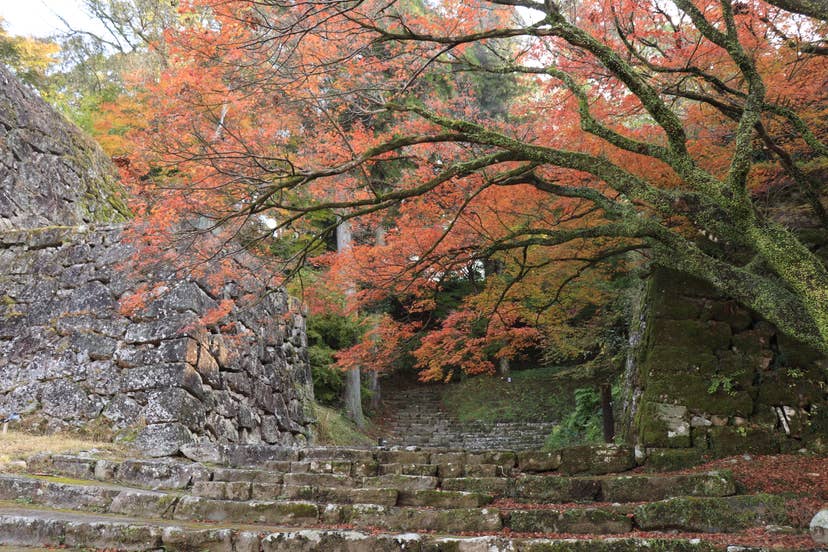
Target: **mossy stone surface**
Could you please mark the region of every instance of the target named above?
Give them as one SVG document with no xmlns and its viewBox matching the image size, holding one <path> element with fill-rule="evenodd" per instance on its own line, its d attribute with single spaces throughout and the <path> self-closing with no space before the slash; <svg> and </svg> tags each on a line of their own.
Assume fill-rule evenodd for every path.
<svg viewBox="0 0 828 552">
<path fill-rule="evenodd" d="M 745 453 L 760 454 L 771 454 L 780 452 L 780 442 L 781 436 L 772 431 L 751 427 L 720 426 L 708 428 L 709 450 L 712 455 L 719 457 Z"/>
<path fill-rule="evenodd" d="M 418 490 L 416 491 L 400 491 L 397 504 L 400 506 L 410 506 L 440 508 L 475 508 L 484 506 L 491 503 L 493 499 L 492 495 L 470 492 L 438 490 Z"/>
<path fill-rule="evenodd" d="M 493 478 L 464 478 L 451 478 L 443 479 L 441 487 L 444 490 L 474 492 L 482 493 L 497 496 L 505 496 L 511 494 L 512 483 L 510 479 L 497 477 Z"/>
<path fill-rule="evenodd" d="M 788 520 L 784 497 L 762 494 L 716 498 L 681 497 L 637 506 L 634 512 L 635 522 L 638 527 L 645 530 L 675 530 L 693 532 L 718 533 L 738 532 L 759 525 L 769 524 L 784 525 Z"/>
<path fill-rule="evenodd" d="M 673 405 L 655 402 L 646 402 L 641 407 L 641 415 L 639 441 L 647 447 L 684 448 L 691 446 L 691 432 L 686 407 L 682 405 Z"/>
<path fill-rule="evenodd" d="M 595 478 L 579 478 L 548 476 L 523 476 L 515 479 L 514 486 L 514 497 L 520 501 L 547 503 L 552 502 L 583 502 L 596 500 L 599 495 L 601 487 L 601 481 Z"/>
<path fill-rule="evenodd" d="M 727 323 L 711 320 L 706 321 L 690 319 L 686 320 L 677 320 L 661 319 L 652 329 L 651 340 L 660 346 L 679 347 L 687 348 L 696 351 L 711 351 L 727 349 L 730 345 L 731 335 L 731 329 Z"/>
<path fill-rule="evenodd" d="M 175 507 L 173 518 L 179 520 L 193 520 L 222 521 L 244 523 L 268 523 L 272 524 L 289 523 L 309 524 L 318 522 L 319 517 L 319 510 L 315 504 L 307 502 L 260 502 L 256 501 L 246 502 L 239 502 L 224 500 L 214 500 L 188 496 L 183 496 Z"/>
<path fill-rule="evenodd" d="M 391 474 L 365 478 L 363 481 L 364 487 L 377 488 L 389 488 L 396 489 L 400 491 L 410 491 L 419 490 L 436 489 L 438 482 L 438 477 L 397 475 Z"/>
<path fill-rule="evenodd" d="M 819 363 L 812 363 L 801 368 L 783 367 L 761 372 L 761 381 L 758 386 L 757 402 L 762 404 L 776 406 L 783 405 L 788 406 L 811 405 L 822 403 L 824 392 L 822 388 L 825 384 L 825 374 Z"/>
<path fill-rule="evenodd" d="M 354 507 L 349 522 L 358 527 L 382 527 L 392 531 L 415 531 L 430 530 L 448 533 L 477 532 L 499 531 L 502 527 L 500 511 L 494 508 L 489 508 L 432 510 L 402 507 L 381 509 L 372 508 L 367 504 L 364 508 Z"/>
<path fill-rule="evenodd" d="M 588 445 L 561 449 L 561 459 L 560 472 L 567 474 L 580 474 L 597 475 L 622 472 L 635 468 L 634 450 L 629 446 L 608 444 L 606 445 Z"/>
<path fill-rule="evenodd" d="M 646 468 L 656 471 L 674 471 L 701 464 L 709 460 L 709 456 L 706 450 L 702 450 L 694 448 L 682 449 L 664 449 L 656 448 L 647 450 Z"/>
<path fill-rule="evenodd" d="M 680 496 L 720 497 L 733 495 L 736 491 L 736 483 L 731 473 L 726 472 L 665 476 L 620 476 L 603 479 L 601 483 L 602 495 L 602 500 L 610 502 L 650 502 Z"/>
<path fill-rule="evenodd" d="M 523 472 L 537 472 L 554 471 L 560 466 L 561 460 L 560 451 L 518 451 L 517 455 L 518 469 Z"/>
<path fill-rule="evenodd" d="M 577 508 L 559 512 L 552 510 L 517 510 L 510 513 L 508 525 L 512 531 L 532 533 L 536 532 L 559 533 L 597 534 L 612 534 L 628 532 L 632 529 L 632 520 L 623 513 L 617 513 L 606 509 L 588 508 Z"/>
</svg>

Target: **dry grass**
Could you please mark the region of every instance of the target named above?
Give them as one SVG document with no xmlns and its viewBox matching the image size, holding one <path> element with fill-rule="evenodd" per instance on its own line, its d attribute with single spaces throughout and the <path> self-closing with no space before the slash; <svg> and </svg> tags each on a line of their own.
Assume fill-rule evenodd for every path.
<svg viewBox="0 0 828 552">
<path fill-rule="evenodd" d="M 100 442 L 60 433 L 49 435 L 32 435 L 17 431 L 10 430 L 5 434 L 0 433 L 0 464 L 24 458 L 39 453 L 66 453 L 95 450 L 105 455 L 123 455 L 128 450 L 124 445 L 114 444 L 110 442 Z"/>
</svg>

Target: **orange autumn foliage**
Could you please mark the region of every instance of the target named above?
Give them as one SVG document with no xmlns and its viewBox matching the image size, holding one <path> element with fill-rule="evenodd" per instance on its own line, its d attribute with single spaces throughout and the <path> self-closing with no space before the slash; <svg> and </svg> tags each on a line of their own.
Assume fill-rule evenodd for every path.
<svg viewBox="0 0 828 552">
<path fill-rule="evenodd" d="M 547 9 L 546 24 L 520 21 L 530 16 L 505 1 L 421 2 L 254 2 L 250 0 L 191 0 L 180 5 L 187 23 L 167 34 L 169 61 L 158 82 L 143 83 L 146 120 L 129 136 L 136 148 L 130 164 L 145 257 L 165 255 L 184 227 L 189 230 L 187 268 L 194 271 L 232 242 L 267 257 L 274 240 L 321 231 L 308 220 L 318 213 L 351 220 L 357 244 L 345 254 L 313 261 L 326 270 L 325 285 L 318 283 L 312 307 L 347 313 L 393 299 L 401 304 L 397 318 L 384 317 L 359 345 L 339 356 L 341 366 L 389 366 L 403 343 L 427 330 L 414 355 L 425 379 L 446 379 L 456 368 L 470 373 L 491 372 L 496 358 L 516 356 L 541 346 L 576 353 L 590 327 L 575 328 L 568 322 L 588 303 L 600 312 L 612 294 L 607 285 L 613 274 L 648 260 L 642 252 L 684 246 L 729 224 L 726 210 L 709 207 L 690 178 L 727 181 L 740 165 L 734 158 L 738 120 L 749 96 L 744 75 L 734 57 L 712 39 L 716 31 L 732 33 L 763 78 L 767 98 L 782 109 L 792 109 L 815 130 L 813 140 L 778 112 L 764 111 L 753 144 L 753 162 L 746 177 L 750 191 L 765 191 L 771 183 L 790 182 L 780 155 L 789 155 L 796 166 L 826 162 L 817 145 L 826 135 L 828 56 L 804 54 L 802 46 L 824 38 L 827 24 L 782 11 L 762 1 L 695 0 L 691 3 L 714 29 L 706 34 L 678 3 L 592 0 L 565 5 L 526 3 L 535 16 Z M 473 75 L 508 75 L 518 84 L 501 117 L 480 109 L 495 91 L 473 79 Z M 318 253 L 318 243 L 269 263 L 275 282 Z M 471 287 L 453 311 L 435 319 L 442 294 L 460 279 Z M 673 116 L 681 124 L 682 144 L 664 128 Z M 228 266 L 210 273 L 216 284 L 239 267 Z M 341 294 L 352 286 L 357 301 L 346 308 Z M 386 229 L 382 241 L 373 237 L 378 225 Z M 684 152 L 694 165 L 672 160 Z M 615 66 L 599 57 L 611 51 Z"/>
</svg>

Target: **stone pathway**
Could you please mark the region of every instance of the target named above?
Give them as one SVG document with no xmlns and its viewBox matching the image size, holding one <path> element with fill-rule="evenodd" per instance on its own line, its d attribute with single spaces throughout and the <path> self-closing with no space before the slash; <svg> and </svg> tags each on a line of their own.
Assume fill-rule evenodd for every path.
<svg viewBox="0 0 828 552">
<path fill-rule="evenodd" d="M 704 540 L 671 533 L 741 533 L 770 525 L 787 525 L 784 497 L 769 495 L 740 495 L 730 472 L 686 474 L 623 474 L 636 466 L 632 449 L 620 446 L 577 447 L 554 452 L 315 448 L 300 450 L 261 446 L 224 447 L 211 464 L 169 459 L 110 460 L 68 455 L 43 455 L 29 459 L 23 472 L 0 474 L 0 546 L 61 546 L 77 549 L 251 552 L 392 552 L 486 552 L 629 551 L 645 549 L 664 551 L 711 551 L 715 548 Z"/>
<path fill-rule="evenodd" d="M 462 422 L 446 411 L 442 404 L 439 386 L 421 384 L 389 389 L 383 401 L 384 410 L 387 414 L 383 425 L 386 442 L 393 445 L 463 449 L 468 450 L 527 450 L 540 449 L 554 426 L 554 422 Z"/>
</svg>

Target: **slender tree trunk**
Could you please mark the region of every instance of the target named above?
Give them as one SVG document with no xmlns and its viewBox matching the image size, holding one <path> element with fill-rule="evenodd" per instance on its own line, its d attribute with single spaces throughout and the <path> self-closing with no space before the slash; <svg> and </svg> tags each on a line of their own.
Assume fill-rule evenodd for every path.
<svg viewBox="0 0 828 552">
<path fill-rule="evenodd" d="M 361 385 L 360 371 L 359 368 L 353 368 L 346 373 L 344 393 L 344 404 L 346 416 L 350 419 L 360 428 L 365 428 L 365 420 L 362 408 Z M 350 221 L 340 221 L 336 228 L 337 250 L 338 254 L 342 254 L 352 247 L 352 237 Z M 347 300 L 350 301 L 355 293 L 354 285 L 350 285 L 345 291 Z"/>
<path fill-rule="evenodd" d="M 601 404 L 603 428 L 604 443 L 612 443 L 614 440 L 614 425 L 615 427 L 612 399 L 611 385 L 606 383 L 600 385 Z"/>
<path fill-rule="evenodd" d="M 370 406 L 373 411 L 375 411 L 379 408 L 381 400 L 381 385 L 378 370 L 371 370 L 369 373 L 369 387 L 372 393 L 371 397 Z M 387 228 L 381 223 L 375 228 L 375 242 L 377 246 L 386 246 L 386 240 Z"/>
<path fill-rule="evenodd" d="M 365 420 L 362 407 L 360 372 L 359 368 L 355 368 L 346 372 L 344 395 L 345 411 L 346 416 L 350 419 L 360 428 L 365 428 Z"/>
<path fill-rule="evenodd" d="M 378 372 L 372 369 L 369 373 L 369 387 L 372 393 L 371 398 L 370 406 L 373 411 L 375 411 L 379 408 L 381 400 L 381 386 Z"/>
<path fill-rule="evenodd" d="M 501 357 L 499 360 L 498 371 L 499 375 L 503 378 L 508 378 L 510 375 L 510 359 L 506 357 Z"/>
</svg>

